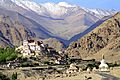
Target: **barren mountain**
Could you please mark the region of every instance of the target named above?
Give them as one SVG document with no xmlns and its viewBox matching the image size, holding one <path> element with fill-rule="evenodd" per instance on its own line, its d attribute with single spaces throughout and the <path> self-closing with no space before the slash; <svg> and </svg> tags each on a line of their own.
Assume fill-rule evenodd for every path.
<svg viewBox="0 0 120 80">
<path fill-rule="evenodd" d="M 31 38 L 36 38 L 36 37 L 44 39 L 44 38 L 48 38 L 51 36 L 46 32 L 48 31 L 44 31 L 44 28 L 40 25 L 34 21 L 28 18 L 27 18 L 16 12 L 10 11 L 4 9 L 0 9 L 1 13 L 0 11 L 0 28 L 1 36 L 0 34 L 1 39 L 1 43 L 3 43 L 0 45 L 7 44 L 5 45 L 9 44 L 17 46 L 21 44 L 23 40 Z M 40 36 L 36 36 L 36 34 L 38 35 Z"/>
<path fill-rule="evenodd" d="M 85 58 L 89 56 L 89 57 L 93 55 L 98 55 L 100 56 L 95 57 L 97 56 L 91 57 L 94 58 L 96 57 L 98 59 L 98 57 L 101 58 L 101 56 L 98 54 L 110 54 L 115 55 L 113 56 L 110 57 L 109 55 L 109 60 L 114 57 L 114 60 L 115 58 L 114 56 L 116 55 L 120 55 L 118 54 L 120 50 L 119 44 L 120 32 L 120 12 L 118 12 L 118 13 L 114 15 L 114 16 L 107 20 L 97 27 L 81 38 L 74 42 L 70 44 L 67 50 L 67 54 L 70 56 L 82 56 L 82 58 Z M 118 60 L 119 58 L 115 59 Z"/>
<path fill-rule="evenodd" d="M 0 15 L 0 30 L 3 43 L 2 41 L 1 46 L 2 44 L 5 45 L 3 44 L 10 45 L 11 44 L 17 46 L 21 44 L 21 43 L 24 39 L 28 39 L 30 37 L 35 37 L 33 35 L 29 35 L 29 32 L 32 33 L 29 31 L 28 33 L 27 29 L 26 31 L 23 25 L 19 23 L 17 23 L 13 24 L 9 17 L 10 16 L 6 16 Z"/>
<path fill-rule="evenodd" d="M 64 40 L 68 40 L 73 37 L 73 36 L 78 34 L 84 31 L 90 27 L 92 25 L 103 17 L 106 16 L 114 14 L 112 13 L 114 12 L 98 9 L 89 9 L 74 5 L 69 4 L 65 2 L 56 3 L 45 3 L 41 4 L 33 2 L 34 1 L 26 0 L 1 0 L 0 3 L 0 7 L 5 9 L 13 11 L 18 12 L 24 16 L 36 22 L 37 24 L 42 26 L 42 30 L 43 30 L 47 33 L 56 38 L 63 41 Z M 38 35 L 40 34 L 36 34 L 36 36 L 40 37 L 42 37 Z M 38 28 L 39 28 L 39 26 L 35 27 Z"/>
</svg>

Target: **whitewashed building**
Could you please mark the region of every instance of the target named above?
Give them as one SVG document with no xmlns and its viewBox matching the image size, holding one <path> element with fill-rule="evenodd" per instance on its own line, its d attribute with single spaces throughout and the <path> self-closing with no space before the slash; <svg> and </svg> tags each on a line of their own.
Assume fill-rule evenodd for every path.
<svg viewBox="0 0 120 80">
<path fill-rule="evenodd" d="M 70 67 L 67 69 L 66 73 L 69 74 L 73 73 L 77 73 L 79 70 L 76 66 L 75 64 L 70 64 Z"/>
<path fill-rule="evenodd" d="M 18 50 L 22 53 L 24 57 L 27 56 L 32 55 L 36 55 L 37 52 L 38 54 L 41 50 L 42 49 L 45 47 L 43 43 L 43 42 L 36 41 L 32 40 L 24 40 L 23 43 L 23 45 L 15 49 Z"/>
<path fill-rule="evenodd" d="M 101 61 L 100 60 L 99 71 L 109 71 L 109 67 L 106 62 L 104 58 L 104 54 Z"/>
</svg>

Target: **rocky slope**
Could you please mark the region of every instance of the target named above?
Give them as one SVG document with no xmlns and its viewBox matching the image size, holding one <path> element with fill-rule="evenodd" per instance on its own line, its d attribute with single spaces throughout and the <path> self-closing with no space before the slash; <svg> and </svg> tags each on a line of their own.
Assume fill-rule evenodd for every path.
<svg viewBox="0 0 120 80">
<path fill-rule="evenodd" d="M 56 38 L 63 41 L 62 39 L 68 40 L 75 35 L 84 31 L 87 29 L 97 21 L 103 17 L 106 16 L 114 14 L 112 13 L 114 12 L 104 10 L 96 9 L 97 10 L 91 9 L 93 10 L 89 9 L 83 8 L 79 6 L 69 4 L 64 2 L 56 3 L 46 3 L 42 4 L 36 3 L 32 1 L 28 0 L 1 0 L 0 3 L 0 7 L 4 8 L 5 9 L 13 11 L 18 12 L 23 15 L 31 19 L 36 22 L 43 27 L 42 30 L 43 30 L 47 33 Z M 40 37 L 38 33 L 36 36 Z M 35 28 L 39 28 L 39 25 L 38 27 Z"/>
<path fill-rule="evenodd" d="M 81 33 L 78 34 L 72 37 L 69 41 L 70 42 L 76 41 L 77 39 L 82 37 L 87 34 L 91 31 L 97 27 L 105 21 L 107 20 L 111 17 L 113 16 L 106 16 L 104 17 L 95 23 L 87 29 Z"/>
<path fill-rule="evenodd" d="M 34 39 L 32 38 L 37 39 L 42 39 L 44 41 L 43 39 L 46 39 L 45 41 L 46 41 L 46 44 L 52 45 L 52 47 L 56 49 L 57 48 L 59 50 L 61 50 L 63 46 L 63 44 L 56 39 L 55 40 L 53 35 L 52 37 L 49 32 L 50 31 L 48 31 L 41 26 L 41 25 L 34 21 L 16 12 L 11 11 L 1 8 L 0 9 L 1 13 L 0 11 L 0 46 L 3 47 L 4 47 L 8 45 L 12 46 L 15 45 L 13 46 L 17 46 L 21 45 L 23 40 L 26 40 L 31 38 Z M 47 39 L 45 38 L 50 38 L 52 39 Z M 49 42 L 50 40 L 50 44 Z M 60 46 L 57 46 L 58 45 Z"/>
<path fill-rule="evenodd" d="M 63 50 L 64 46 L 64 43 L 63 43 L 58 40 L 54 38 L 51 38 L 43 40 L 44 43 L 49 45 L 49 47 L 51 47 L 58 51 L 59 51 Z"/>
<path fill-rule="evenodd" d="M 91 55 L 84 59 L 92 59 L 101 60 L 103 53 L 105 57 L 105 60 L 106 58 L 107 62 L 111 62 L 116 63 L 114 62 L 120 63 L 120 53 L 119 55 L 120 51 L 120 37 L 119 37 L 113 41 L 110 42 L 112 43 L 110 43 L 104 48 L 99 51 L 95 54 Z"/>
<path fill-rule="evenodd" d="M 0 15 L 0 31 L 1 35 L 0 36 L 2 40 L 1 46 L 2 44 L 3 46 L 1 47 L 6 46 L 3 44 L 9 45 L 13 45 L 17 46 L 23 43 L 20 43 L 25 39 L 27 39 L 31 37 L 35 37 L 33 35 L 29 35 L 29 32 L 27 32 L 22 24 L 18 23 L 13 24 L 10 19 L 9 16 L 5 16 L 1 15 L 3 16 Z"/>
<path fill-rule="evenodd" d="M 104 53 L 104 49 L 107 47 L 109 47 L 108 50 L 109 48 L 108 52 L 108 54 L 110 50 L 111 51 L 116 50 L 118 52 L 120 51 L 119 46 L 120 29 L 120 12 L 119 12 L 112 17 L 106 21 L 104 22 L 96 28 L 81 38 L 79 39 L 75 42 L 71 43 L 69 47 L 67 49 L 67 53 L 68 55 L 77 56 L 82 56 L 82 58 L 84 58 L 92 55 L 95 54 L 99 53 L 99 51 L 103 50 Z M 99 57 L 101 58 L 100 55 Z"/>
<path fill-rule="evenodd" d="M 27 40 L 26 39 L 38 37 L 39 38 L 47 38 L 51 36 L 43 30 L 42 26 L 38 24 L 34 21 L 28 18 L 27 18 L 16 12 L 10 11 L 3 9 L 0 8 L 0 12 L 1 10 L 0 15 L 0 45 L 3 47 L 7 45 L 11 45 L 12 47 L 12 45 L 17 46 L 21 45 L 23 40 Z M 39 36 L 36 36 L 36 34 L 39 34 Z"/>
</svg>

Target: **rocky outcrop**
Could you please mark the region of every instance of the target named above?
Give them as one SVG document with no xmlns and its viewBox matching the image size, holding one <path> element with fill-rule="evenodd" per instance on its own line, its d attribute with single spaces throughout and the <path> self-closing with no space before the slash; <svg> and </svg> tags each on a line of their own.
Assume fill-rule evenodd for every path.
<svg viewBox="0 0 120 80">
<path fill-rule="evenodd" d="M 112 17 L 106 21 L 104 22 L 99 26 L 84 36 L 76 41 L 77 42 L 72 42 L 69 46 L 66 51 L 68 52 L 65 52 L 69 55 L 74 54 L 73 51 L 76 52 L 76 51 L 80 53 L 76 55 L 73 56 L 82 56 L 82 58 L 92 55 L 98 52 L 104 48 L 108 45 L 113 41 L 114 41 L 118 38 L 120 37 L 120 12 L 119 12 Z M 116 46 L 115 46 L 115 42 L 114 45 L 111 45 L 115 47 L 111 48 L 111 49 L 115 49 L 113 48 L 117 47 L 116 49 L 120 48 Z"/>
</svg>

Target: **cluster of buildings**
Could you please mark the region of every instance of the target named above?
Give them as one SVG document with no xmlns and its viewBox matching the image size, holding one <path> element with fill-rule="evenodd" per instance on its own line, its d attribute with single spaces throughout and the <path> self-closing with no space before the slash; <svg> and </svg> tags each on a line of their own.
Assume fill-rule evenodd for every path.
<svg viewBox="0 0 120 80">
<path fill-rule="evenodd" d="M 35 55 L 39 55 L 40 52 L 44 50 L 48 50 L 46 51 L 50 52 L 50 48 L 49 50 L 48 45 L 43 44 L 43 42 L 41 41 L 27 40 L 24 40 L 22 45 L 19 47 L 15 49 L 18 50 L 22 53 L 24 57 L 29 56 Z M 94 67 L 92 71 L 109 71 L 109 67 L 106 62 L 104 58 L 104 56 L 103 56 L 101 61 L 100 62 L 99 69 L 97 69 Z M 79 72 L 83 69 L 78 68 L 75 64 L 71 64 L 69 68 L 67 69 L 66 73 L 74 73 Z M 63 62 L 61 59 L 56 59 L 55 62 L 57 64 L 63 64 L 64 60 Z M 88 72 L 91 71 L 89 68 L 87 70 Z"/>
<path fill-rule="evenodd" d="M 24 57 L 34 55 L 39 55 L 39 53 L 43 50 L 44 50 L 49 46 L 44 44 L 43 43 L 42 41 L 28 40 L 24 40 L 22 45 L 15 49 L 21 52 L 19 53 L 22 53 Z"/>
</svg>

